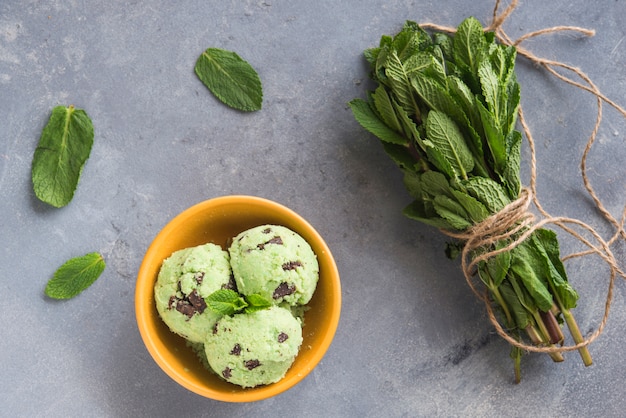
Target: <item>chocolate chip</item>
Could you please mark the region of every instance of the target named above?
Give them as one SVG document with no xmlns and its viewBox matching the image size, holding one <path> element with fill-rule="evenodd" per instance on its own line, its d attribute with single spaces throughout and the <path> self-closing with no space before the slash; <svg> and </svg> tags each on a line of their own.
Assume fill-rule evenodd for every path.
<svg viewBox="0 0 626 418">
<path fill-rule="evenodd" d="M 283 343 L 284 342 L 289 338 L 287 334 L 283 332 L 281 332 L 278 336 L 277 340 L 278 340 L 279 343 Z"/>
<path fill-rule="evenodd" d="M 260 360 L 254 359 L 256 360 L 248 360 L 244 362 L 245 367 L 249 370 L 253 370 L 255 368 L 260 366 L 262 364 L 258 361 Z"/>
<path fill-rule="evenodd" d="M 241 348 L 240 344 L 237 343 L 233 348 L 230 353 L 232 355 L 234 355 L 239 356 L 241 352 Z"/>
<path fill-rule="evenodd" d="M 175 301 L 175 309 L 189 318 L 190 318 L 196 313 L 202 313 L 206 308 L 206 303 L 202 297 L 201 298 L 195 289 L 189 295 L 181 299 L 174 296 L 170 297 L 169 303 L 171 308 Z"/>
<path fill-rule="evenodd" d="M 229 379 L 232 375 L 232 370 L 228 367 L 227 367 L 222 371 L 222 375 L 225 379 Z"/>
<path fill-rule="evenodd" d="M 213 334 L 217 334 L 218 332 L 218 323 L 216 322 L 213 327 L 213 331 L 212 332 Z"/>
<path fill-rule="evenodd" d="M 235 279 L 233 274 L 231 272 L 228 283 L 222 285 L 221 288 L 223 289 L 227 289 L 237 291 L 237 287 Z"/>
<path fill-rule="evenodd" d="M 272 294 L 273 299 L 278 299 L 285 296 L 293 294 L 296 290 L 295 284 L 290 286 L 287 282 L 283 282 L 274 290 L 273 295 Z"/>
<path fill-rule="evenodd" d="M 259 250 L 263 250 L 265 246 L 266 245 L 270 244 L 283 245 L 283 242 L 281 237 L 280 236 L 276 236 L 264 243 L 261 243 L 257 245 L 257 247 Z"/>
<path fill-rule="evenodd" d="M 198 313 L 203 313 L 207 306 L 205 300 L 196 292 L 198 291 L 194 289 L 190 295 L 188 297 L 189 301 Z"/>
<path fill-rule="evenodd" d="M 177 300 L 176 296 L 172 296 L 169 298 L 168 305 L 168 309 L 171 309 L 175 307 L 176 305 Z"/>
<path fill-rule="evenodd" d="M 267 234 L 269 234 L 271 232 L 271 228 L 267 228 L 263 230 L 262 233 Z"/>
<path fill-rule="evenodd" d="M 196 312 L 195 308 L 190 304 L 186 301 L 182 300 L 178 300 L 176 306 L 176 310 L 189 318 L 191 318 Z"/>
<path fill-rule="evenodd" d="M 289 262 L 282 264 L 282 269 L 285 271 L 294 270 L 298 267 L 302 267 L 302 265 L 301 261 L 289 261 Z"/>
</svg>

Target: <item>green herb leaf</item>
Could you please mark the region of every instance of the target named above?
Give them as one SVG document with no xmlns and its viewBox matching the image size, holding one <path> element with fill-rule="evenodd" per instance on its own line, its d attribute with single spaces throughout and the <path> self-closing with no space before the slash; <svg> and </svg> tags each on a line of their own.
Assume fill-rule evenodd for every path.
<svg viewBox="0 0 626 418">
<path fill-rule="evenodd" d="M 209 308 L 216 313 L 223 315 L 231 315 L 240 311 L 247 307 L 249 305 L 240 294 L 230 289 L 220 289 L 210 294 L 205 300 Z"/>
<path fill-rule="evenodd" d="M 45 294 L 50 297 L 56 299 L 67 299 L 72 298 L 86 289 L 96 281 L 105 268 L 105 263 L 103 258 L 99 253 L 93 252 L 80 257 L 72 258 L 62 265 L 55 273 L 52 279 L 49 280 L 45 289 Z"/>
<path fill-rule="evenodd" d="M 216 48 L 208 48 L 197 60 L 195 66 L 195 73 L 202 82 L 217 98 L 230 107 L 243 111 L 255 111 L 261 109 L 263 94 L 261 81 L 257 73 L 251 65 L 234 52 Z"/>
<path fill-rule="evenodd" d="M 481 202 L 465 193 L 457 190 L 451 190 L 456 200 L 461 204 L 468 214 L 470 219 L 474 223 L 478 223 L 482 221 L 488 217 L 490 213 L 487 209 Z"/>
<path fill-rule="evenodd" d="M 71 105 L 69 107 L 59 106 L 53 108 L 50 118 L 42 133 L 33 157 L 31 173 L 34 192 L 39 199 L 55 207 L 62 207 L 68 204 L 72 199 L 76 190 L 83 167 L 90 154 L 93 143 L 94 133 L 92 122 L 84 110 L 78 109 Z"/>
<path fill-rule="evenodd" d="M 435 196 L 434 203 L 436 212 L 450 224 L 454 228 L 461 231 L 469 228 L 472 224 L 469 220 L 469 215 L 460 203 L 453 199 L 443 195 Z"/>
<path fill-rule="evenodd" d="M 253 294 L 245 296 L 248 305 L 245 309 L 245 313 L 249 313 L 261 310 L 266 309 L 272 306 L 272 303 L 259 294 Z"/>
<path fill-rule="evenodd" d="M 406 144 L 407 140 L 383 123 L 374 112 L 368 103 L 361 99 L 355 99 L 349 102 L 349 104 L 355 118 L 360 125 L 368 131 L 383 141 L 395 144 Z"/>
<path fill-rule="evenodd" d="M 419 117 L 420 112 L 414 97 L 409 78 L 407 73 L 395 50 L 387 56 L 386 71 L 386 75 L 388 78 L 398 102 L 407 113 Z"/>
<path fill-rule="evenodd" d="M 490 178 L 482 177 L 472 177 L 460 183 L 466 189 L 469 194 L 483 203 L 491 213 L 495 213 L 499 211 L 510 202 L 506 192 L 500 184 Z"/>
<path fill-rule="evenodd" d="M 456 64 L 463 69 L 470 82 L 470 87 L 477 90 L 478 82 L 476 74 L 479 65 L 482 60 L 486 50 L 486 41 L 482 26 L 477 19 L 471 17 L 466 19 L 460 24 L 454 37 L 453 52 Z"/>
<path fill-rule="evenodd" d="M 429 141 L 441 154 L 452 168 L 455 175 L 463 178 L 467 178 L 467 173 L 473 169 L 474 161 L 471 153 L 463 136 L 458 127 L 451 118 L 444 113 L 436 111 L 430 111 L 426 121 L 426 130 Z"/>
<path fill-rule="evenodd" d="M 531 296 L 534 302 L 538 308 L 545 312 L 551 309 L 554 300 L 546 285 L 545 270 L 541 259 L 528 242 L 524 241 L 517 247 L 512 250 L 512 256 L 510 270 L 523 284 L 525 288 Z"/>
<path fill-rule="evenodd" d="M 377 112 L 385 124 L 397 132 L 402 132 L 402 127 L 396 115 L 393 103 L 385 88 L 381 85 L 373 92 L 371 96 Z"/>
<path fill-rule="evenodd" d="M 538 252 L 542 255 L 545 262 L 545 267 L 550 278 L 550 284 L 554 287 L 553 290 L 559 301 L 561 306 L 566 309 L 571 309 L 576 307 L 579 296 L 575 289 L 571 286 L 567 280 L 566 272 L 560 257 L 559 245 L 556 234 L 552 231 L 545 229 L 539 229 L 532 235 L 532 240 Z"/>
</svg>

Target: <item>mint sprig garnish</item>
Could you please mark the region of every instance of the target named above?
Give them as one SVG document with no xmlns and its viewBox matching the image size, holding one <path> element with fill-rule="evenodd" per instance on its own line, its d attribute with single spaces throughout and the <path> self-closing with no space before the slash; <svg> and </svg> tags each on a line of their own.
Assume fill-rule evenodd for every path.
<svg viewBox="0 0 626 418">
<path fill-rule="evenodd" d="M 233 290 L 229 289 L 220 289 L 210 294 L 205 300 L 209 308 L 216 313 L 223 315 L 231 315 L 242 312 L 249 313 L 268 308 L 273 305 L 260 295 L 256 294 L 249 295 L 245 297 Z"/>
<path fill-rule="evenodd" d="M 56 207 L 62 207 L 68 204 L 72 199 L 76 190 L 83 167 L 90 154 L 94 137 L 94 130 L 91 120 L 84 110 L 71 106 L 54 106 L 48 122 L 43 130 L 33 157 L 31 174 L 34 191 L 37 197 L 44 202 Z"/>
<path fill-rule="evenodd" d="M 69 299 L 76 296 L 93 284 L 105 269 L 105 263 L 103 258 L 98 252 L 92 252 L 80 257 L 73 258 L 64 263 L 54 274 L 53 278 L 48 281 L 45 290 L 45 294 L 50 297 L 56 299 Z"/>
<path fill-rule="evenodd" d="M 208 48 L 198 58 L 195 65 L 195 73 L 202 82 L 220 101 L 233 108 L 243 111 L 255 111 L 261 109 L 263 94 L 261 81 L 255 69 L 247 62 L 234 52 L 216 48 Z"/>
</svg>

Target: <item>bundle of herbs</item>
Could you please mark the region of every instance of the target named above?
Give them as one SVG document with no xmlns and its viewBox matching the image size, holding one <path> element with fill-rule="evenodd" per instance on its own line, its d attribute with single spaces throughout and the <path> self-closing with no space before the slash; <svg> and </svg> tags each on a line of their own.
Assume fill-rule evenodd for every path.
<svg viewBox="0 0 626 418">
<path fill-rule="evenodd" d="M 368 131 L 380 139 L 386 152 L 402 171 L 406 188 L 414 200 L 403 212 L 407 217 L 438 228 L 454 239 L 466 256 L 473 260 L 471 274 L 484 284 L 485 292 L 476 292 L 496 309 L 512 344 L 511 356 L 514 360 L 516 381 L 520 381 L 520 363 L 525 347 L 543 346 L 554 361 L 563 361 L 559 347 L 565 342 L 561 324 L 566 324 L 575 343 L 584 341 L 571 310 L 577 305 L 578 294 L 569 283 L 560 255 L 556 233 L 550 230 L 530 227 L 528 212 L 517 213 L 528 195 L 520 181 L 520 152 L 522 136 L 516 128 L 520 99 L 520 89 L 515 72 L 516 48 L 497 43 L 493 32 L 485 32 L 478 19 L 468 18 L 461 23 L 454 35 L 436 32 L 431 35 L 414 22 L 408 21 L 396 36 L 382 36 L 379 46 L 365 51 L 365 57 L 371 66 L 371 77 L 377 84 L 376 90 L 368 92 L 367 100 L 355 99 L 350 104 L 354 117 Z M 585 365 L 590 365 L 592 360 L 585 344 L 578 349 Z"/>
</svg>

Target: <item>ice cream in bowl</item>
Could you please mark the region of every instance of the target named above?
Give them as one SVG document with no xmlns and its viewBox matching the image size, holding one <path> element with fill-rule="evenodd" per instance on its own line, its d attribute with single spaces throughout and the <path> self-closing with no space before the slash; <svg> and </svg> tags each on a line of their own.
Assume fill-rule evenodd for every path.
<svg viewBox="0 0 626 418">
<path fill-rule="evenodd" d="M 159 367 L 174 381 L 198 395 L 225 402 L 250 402 L 269 398 L 290 389 L 307 376 L 318 364 L 330 346 L 338 325 L 341 307 L 341 289 L 338 271 L 331 252 L 321 236 L 306 220 L 292 210 L 278 203 L 259 197 L 235 195 L 215 198 L 194 205 L 173 218 L 156 236 L 146 253 L 138 273 L 135 295 L 136 320 L 145 346 Z"/>
</svg>

